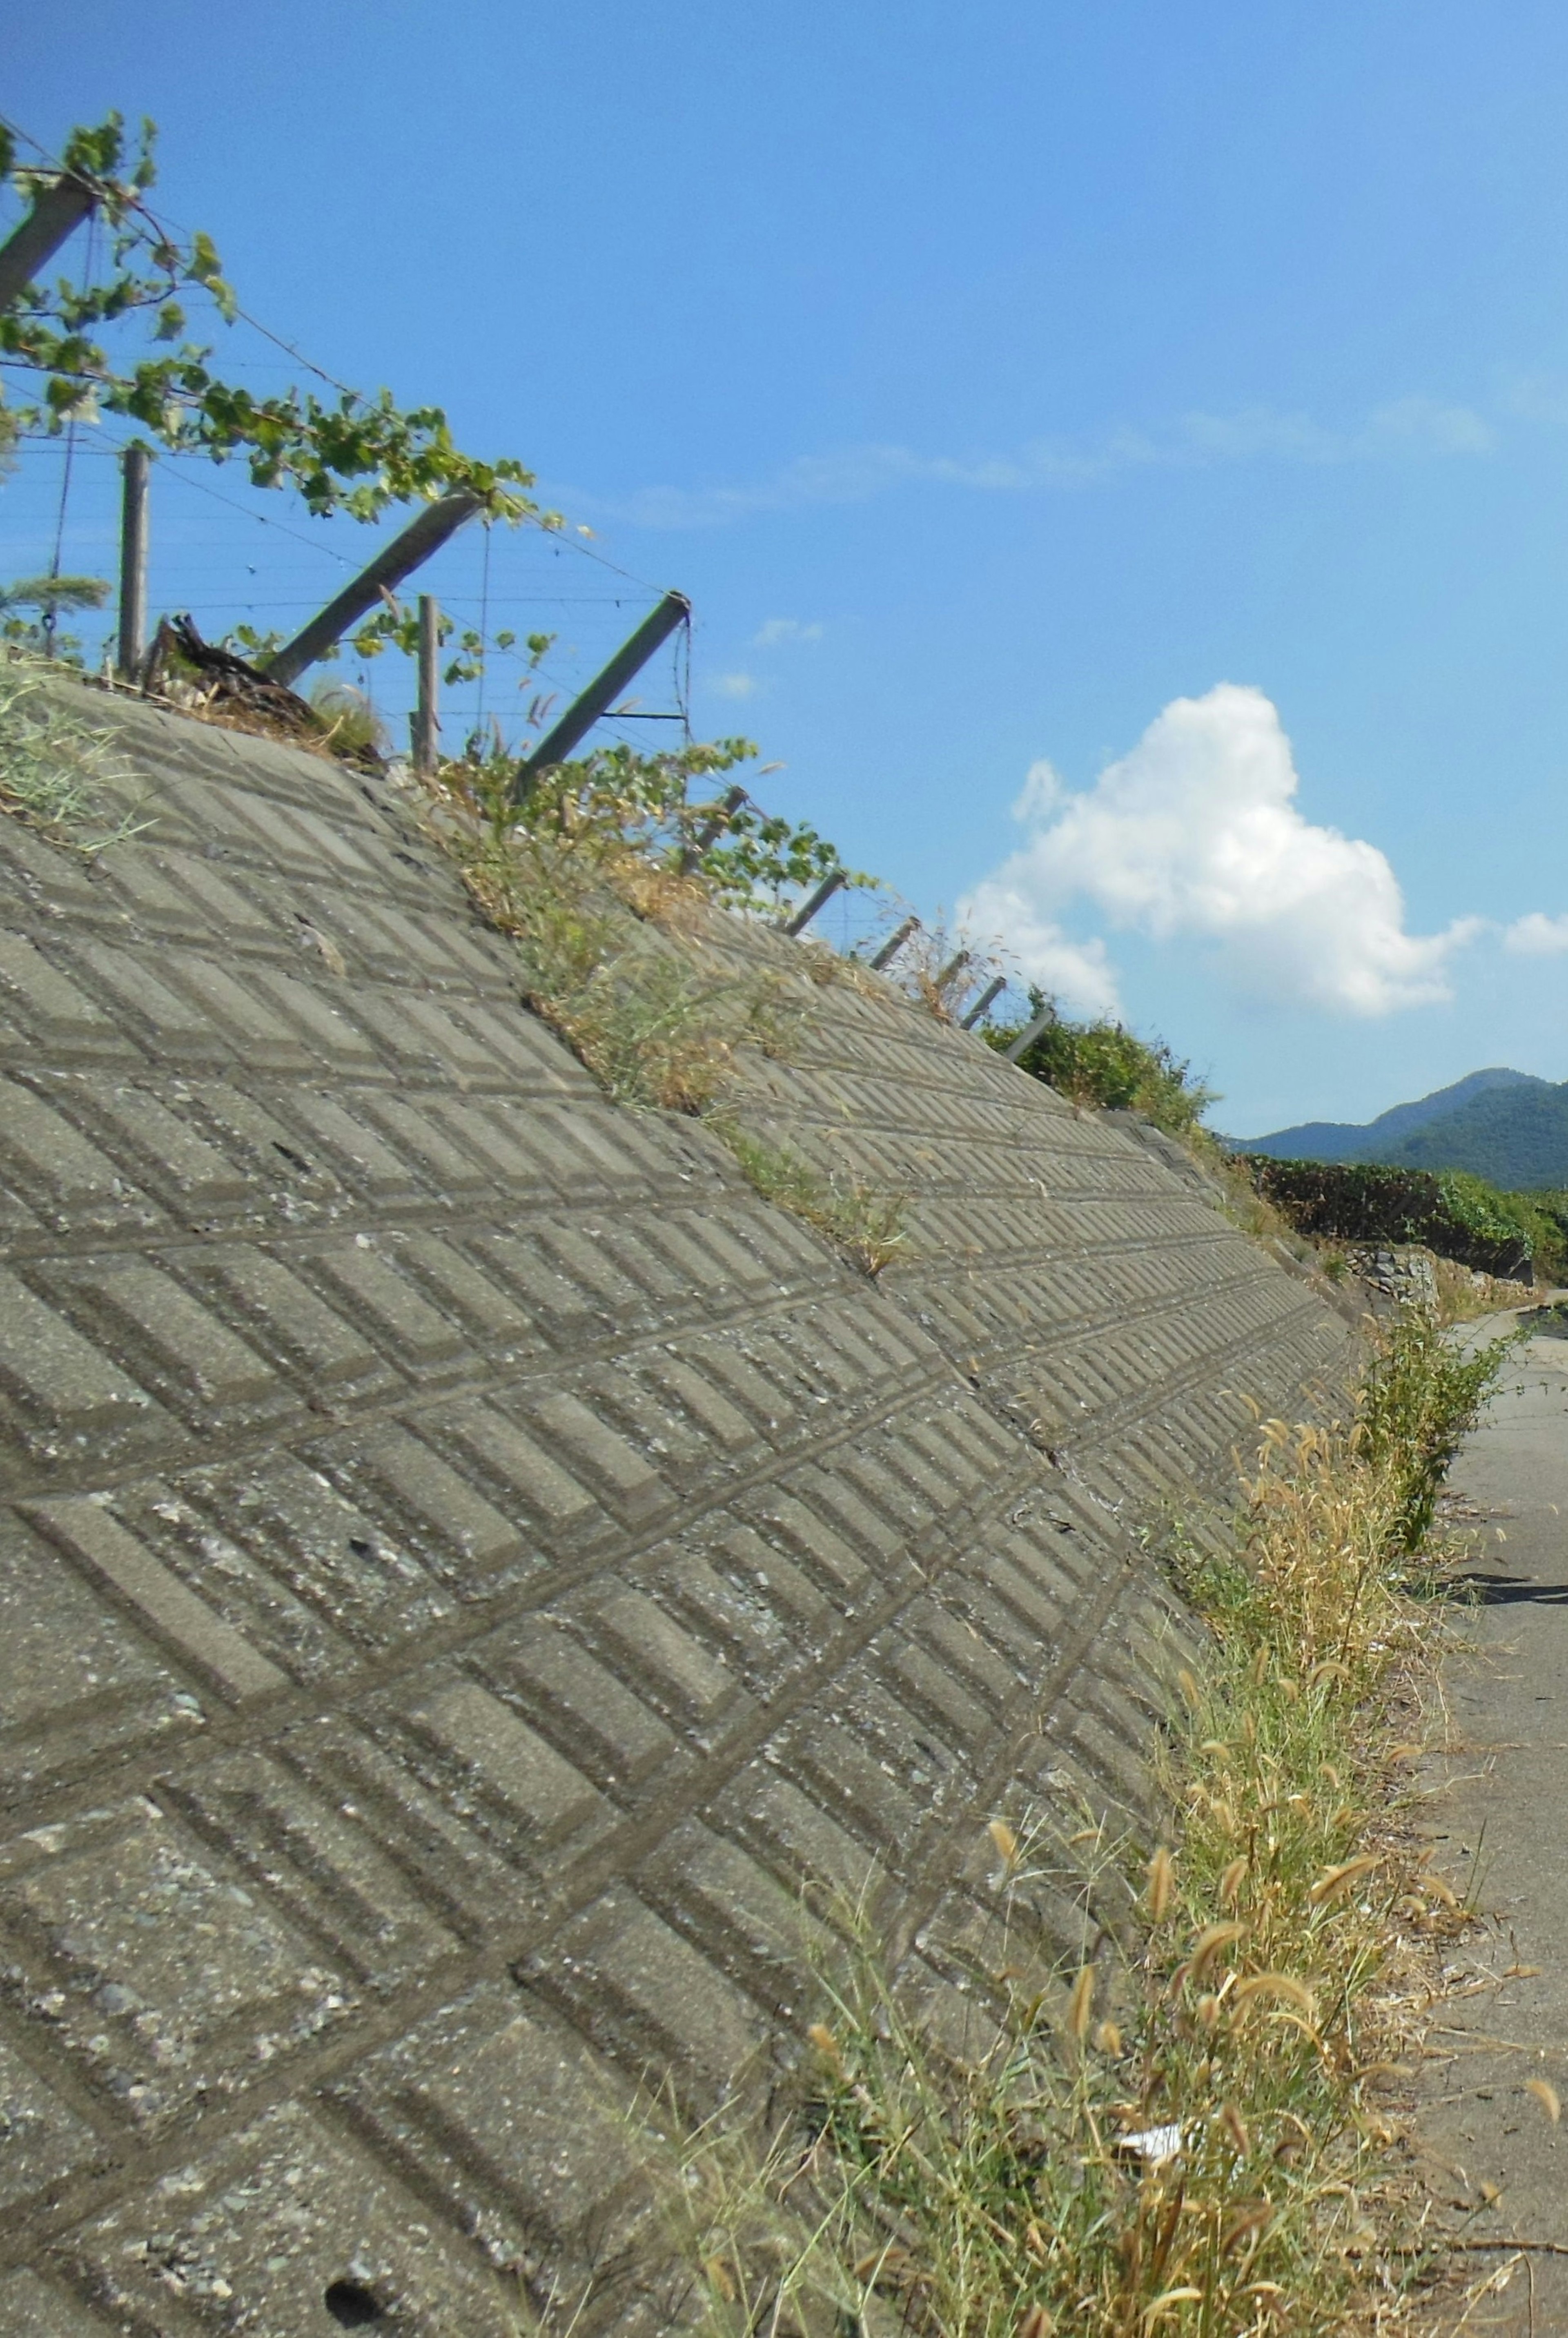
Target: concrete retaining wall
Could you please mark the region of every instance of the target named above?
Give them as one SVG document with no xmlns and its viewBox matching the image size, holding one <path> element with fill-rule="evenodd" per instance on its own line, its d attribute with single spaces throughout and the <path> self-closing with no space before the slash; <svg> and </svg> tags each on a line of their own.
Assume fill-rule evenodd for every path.
<svg viewBox="0 0 1568 2338">
<path fill-rule="evenodd" d="M 1148 1733 L 1182 1622 L 1125 1519 L 1220 1476 L 1251 1395 L 1272 1411 L 1344 1368 L 1346 1326 L 1227 1226 L 1192 1183 L 888 993 L 830 984 L 792 1062 L 750 1066 L 745 1112 L 818 1158 L 911 1194 L 909 1256 L 872 1286 L 809 1229 L 761 1202 L 695 1124 L 618 1111 L 519 1002 L 512 962 L 385 792 L 316 759 L 98 698 L 146 782 L 157 826 L 88 867 L 1 820 L 0 1410 L 4 1417 L 4 1842 L 0 1853 L 0 2328 L 19 2333 L 329 2333 L 377 2307 L 398 2331 L 502 2338 L 525 2298 L 598 2261 L 603 2284 L 583 2329 L 666 2327 L 669 2307 L 616 2274 L 634 2192 L 617 2103 L 655 2070 L 698 2112 L 808 2019 L 800 1966 L 802 1883 L 881 1875 L 877 1921 L 938 2019 L 961 2023 L 995 1948 L 990 1816 L 1074 1805 L 1137 1813 Z M 1044 1894 L 1040 1949 L 1073 1935 L 1072 1899 Z M 790 945 L 732 942 L 794 971 Z"/>
</svg>

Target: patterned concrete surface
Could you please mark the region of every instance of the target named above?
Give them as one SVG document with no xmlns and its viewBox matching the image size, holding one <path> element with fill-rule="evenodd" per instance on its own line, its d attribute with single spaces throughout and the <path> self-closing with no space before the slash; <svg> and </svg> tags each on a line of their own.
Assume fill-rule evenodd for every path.
<svg viewBox="0 0 1568 2338">
<path fill-rule="evenodd" d="M 601 2269 L 582 2331 L 668 2327 L 668 2307 L 618 2268 L 636 2196 L 621 2106 L 648 2072 L 700 2114 L 809 2019 L 801 1979 L 802 1886 L 878 1874 L 877 1922 L 938 2020 L 962 2024 L 997 1942 L 988 1817 L 1038 1808 L 1137 1811 L 1148 1733 L 1181 1622 L 1122 1514 L 1215 1478 L 1254 1398 L 1274 1410 L 1343 1364 L 1346 1328 L 1122 1132 L 1076 1115 L 982 1048 L 893 997 L 832 984 L 794 1062 L 754 1067 L 756 1123 L 911 1194 L 912 1254 L 874 1288 L 810 1230 L 762 1203 L 694 1124 L 617 1111 L 518 1001 L 511 963 L 385 793 L 314 759 L 96 698 L 137 765 L 157 824 L 89 868 L 0 820 L 0 1166 L 5 1840 L 0 1844 L 0 2329 L 39 2338 L 243 2332 L 289 2338 L 365 2324 L 475 2338 L 530 2327 L 530 2302 Z M 1067 1897 L 1040 1905 L 1043 1947 L 1073 1935 Z"/>
</svg>

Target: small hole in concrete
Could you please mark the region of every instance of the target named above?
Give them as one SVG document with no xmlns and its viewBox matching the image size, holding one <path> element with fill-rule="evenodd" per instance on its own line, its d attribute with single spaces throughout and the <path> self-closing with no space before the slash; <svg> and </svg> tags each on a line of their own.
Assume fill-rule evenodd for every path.
<svg viewBox="0 0 1568 2338">
<path fill-rule="evenodd" d="M 371 2291 L 359 2282 L 345 2279 L 333 2282 L 324 2293 L 324 2304 L 335 2322 L 344 2328 L 361 2328 L 385 2321 L 385 2311 Z"/>
</svg>

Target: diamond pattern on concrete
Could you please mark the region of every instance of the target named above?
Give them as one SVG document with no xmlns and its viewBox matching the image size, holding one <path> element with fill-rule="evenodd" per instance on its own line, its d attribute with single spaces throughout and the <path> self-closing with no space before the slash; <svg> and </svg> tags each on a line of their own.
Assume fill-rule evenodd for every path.
<svg viewBox="0 0 1568 2338">
<path fill-rule="evenodd" d="M 1146 1793 L 1142 1750 L 1186 1627 L 1122 1519 L 1221 1478 L 1251 1397 L 1274 1411 L 1344 1370 L 1345 1325 L 1221 1222 L 1198 1185 L 873 983 L 818 982 L 800 947 L 720 927 L 712 944 L 796 987 L 814 1010 L 789 1060 L 750 1065 L 741 1109 L 819 1163 L 910 1196 L 911 1248 L 873 1287 L 812 1232 L 764 1204 L 695 1124 L 618 1112 L 520 1001 L 514 968 L 390 791 L 317 760 L 129 702 L 93 700 L 142 783 L 155 826 L 88 866 L 0 821 L 0 1420 L 3 1445 L 0 1907 L 0 2323 L 17 2332 L 327 2334 L 368 2300 L 426 2338 L 513 2330 L 517 2295 L 600 2275 L 582 2331 L 665 2328 L 667 2306 L 629 2271 L 637 2202 L 622 2112 L 645 2073 L 663 2070 L 694 2114 L 783 2048 L 810 2015 L 806 1939 L 874 1872 L 880 1928 L 952 2034 L 975 2017 L 998 1935 L 985 1821 L 1068 1797 L 1134 1818 Z M 1044 1953 L 1072 1938 L 1073 1909 L 1046 1896 L 1038 1911 Z"/>
</svg>

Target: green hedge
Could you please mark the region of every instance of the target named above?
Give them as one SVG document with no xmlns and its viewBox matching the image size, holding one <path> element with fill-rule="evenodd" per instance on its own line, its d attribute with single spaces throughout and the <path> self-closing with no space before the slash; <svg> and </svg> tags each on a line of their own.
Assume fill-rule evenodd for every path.
<svg viewBox="0 0 1568 2338">
<path fill-rule="evenodd" d="M 1563 1266 L 1565 1214 L 1561 1217 L 1537 1196 L 1506 1194 L 1464 1172 L 1437 1173 L 1366 1164 L 1279 1160 L 1265 1154 L 1238 1154 L 1258 1189 L 1305 1236 L 1380 1244 L 1416 1243 L 1467 1266 L 1499 1276 L 1558 1278 Z"/>
</svg>

